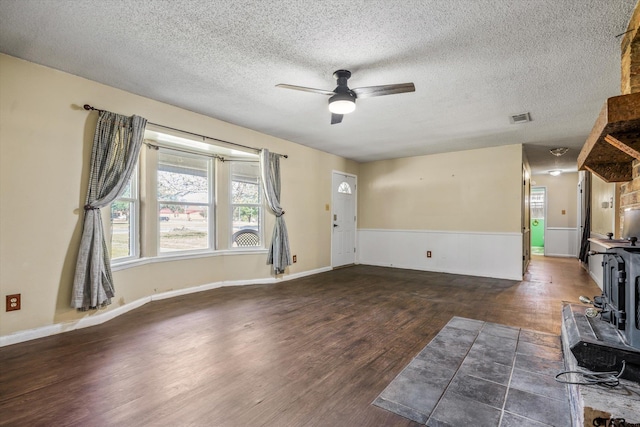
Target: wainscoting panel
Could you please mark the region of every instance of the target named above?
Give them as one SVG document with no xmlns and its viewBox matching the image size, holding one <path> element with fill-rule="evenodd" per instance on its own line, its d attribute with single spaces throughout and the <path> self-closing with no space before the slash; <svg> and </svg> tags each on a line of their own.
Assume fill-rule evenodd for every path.
<svg viewBox="0 0 640 427">
<path fill-rule="evenodd" d="M 591 277 L 596 283 L 601 290 L 603 289 L 603 268 L 602 264 L 603 260 L 603 255 L 593 255 L 588 258 L 589 273 Z M 590 242 L 590 250 L 597 252 L 604 252 L 608 249 L 604 246 L 602 246 L 595 242 Z M 594 237 L 606 238 L 607 237 L 601 236 L 591 236 Z"/>
<path fill-rule="evenodd" d="M 358 229 L 358 262 L 362 264 L 478 276 L 518 280 L 522 280 L 522 233 L 490 233 L 411 230 Z M 427 258 L 427 251 L 431 251 L 431 258 Z"/>
<path fill-rule="evenodd" d="M 578 255 L 577 228 L 551 227 L 547 227 L 545 235 L 545 256 L 577 257 Z"/>
</svg>

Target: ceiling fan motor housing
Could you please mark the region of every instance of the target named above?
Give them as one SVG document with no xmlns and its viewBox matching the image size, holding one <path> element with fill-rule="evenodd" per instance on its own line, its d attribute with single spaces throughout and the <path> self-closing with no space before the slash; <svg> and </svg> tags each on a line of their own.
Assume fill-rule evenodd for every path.
<svg viewBox="0 0 640 427">
<path fill-rule="evenodd" d="M 335 98 L 335 95 L 330 98 L 329 103 L 338 100 L 348 100 L 354 102 L 357 96 L 354 92 L 349 89 L 347 85 L 347 80 L 351 77 L 351 72 L 347 70 L 338 70 L 333 73 L 334 78 L 336 78 L 338 86 L 334 90 L 334 94 L 344 94 L 350 97 L 341 97 Z"/>
<path fill-rule="evenodd" d="M 350 90 L 347 85 L 347 80 L 351 77 L 351 72 L 347 70 L 336 70 L 333 75 L 337 82 L 337 86 L 334 91 L 335 94 L 329 98 L 328 102 L 330 111 L 335 114 L 347 114 L 351 112 L 355 109 L 355 101 L 357 97 L 355 93 Z"/>
<path fill-rule="evenodd" d="M 341 70 L 343 69 L 339 70 L 338 70 L 333 73 L 333 77 L 336 79 L 339 86 L 345 86 L 347 85 L 347 81 L 351 76 L 351 72 L 347 70 Z"/>
</svg>

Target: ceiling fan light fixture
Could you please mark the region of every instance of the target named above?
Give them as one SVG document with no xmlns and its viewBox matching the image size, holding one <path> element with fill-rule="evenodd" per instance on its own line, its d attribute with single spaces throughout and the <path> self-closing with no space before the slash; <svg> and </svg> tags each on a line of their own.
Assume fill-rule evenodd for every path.
<svg viewBox="0 0 640 427">
<path fill-rule="evenodd" d="M 328 106 L 331 113 L 331 125 L 341 123 L 344 115 L 353 112 L 356 106 L 355 102 L 357 98 L 366 98 L 405 93 L 415 91 L 415 85 L 411 83 L 390 84 L 349 89 L 347 82 L 351 76 L 351 72 L 347 70 L 342 69 L 336 71 L 333 75 L 336 80 L 337 85 L 333 91 L 325 90 L 287 84 L 277 84 L 276 87 L 297 90 L 330 96 Z"/>
<path fill-rule="evenodd" d="M 567 147 L 557 147 L 559 148 L 554 148 L 549 150 L 551 154 L 557 157 L 559 157 L 565 154 L 569 151 L 569 148 Z"/>
<path fill-rule="evenodd" d="M 329 98 L 329 109 L 331 113 L 336 114 L 348 114 L 354 111 L 356 107 L 355 102 L 355 98 L 351 94 L 345 93 L 338 93 Z"/>
</svg>

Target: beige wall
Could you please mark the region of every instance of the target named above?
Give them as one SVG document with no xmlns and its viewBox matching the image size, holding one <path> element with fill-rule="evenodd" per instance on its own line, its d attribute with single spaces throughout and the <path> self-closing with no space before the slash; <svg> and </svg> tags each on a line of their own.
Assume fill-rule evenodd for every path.
<svg viewBox="0 0 640 427">
<path fill-rule="evenodd" d="M 616 200 L 616 183 L 606 183 L 592 173 L 592 189 L 591 212 L 591 232 L 604 235 L 610 231 L 619 235 L 619 230 L 616 230 L 616 212 L 618 212 L 615 206 L 611 206 L 611 202 Z M 607 206 L 603 207 L 606 202 Z"/>
<path fill-rule="evenodd" d="M 0 336 L 91 316 L 96 312 L 80 313 L 70 308 L 71 286 L 81 229 L 82 210 L 86 190 L 89 160 L 96 114 L 83 111 L 80 106 L 85 103 L 126 115 L 139 114 L 152 122 L 251 146 L 267 148 L 290 156 L 282 164 L 282 204 L 285 210 L 293 254 L 297 254 L 298 262 L 289 268 L 288 275 L 330 266 L 331 215 L 324 207 L 331 202 L 331 170 L 358 174 L 358 164 L 345 159 L 132 94 L 71 75 L 0 54 L 0 295 L 22 293 L 22 310 L 13 312 L 0 311 Z M 218 255 L 195 259 L 144 264 L 115 272 L 116 298 L 107 311 L 155 293 L 226 280 L 260 279 L 271 276 L 263 254 L 251 255 Z"/>
<path fill-rule="evenodd" d="M 432 230 L 490 232 L 521 232 L 523 156 L 521 144 L 514 145 L 374 162 L 360 165 L 358 199 L 359 229 Z"/>
<path fill-rule="evenodd" d="M 577 171 L 572 173 L 564 173 L 556 177 L 549 175 L 537 175 L 533 177 L 534 187 L 546 187 L 547 203 L 547 210 L 546 227 L 569 227 L 573 228 L 578 225 L 577 212 L 578 199 L 577 195 L 578 175 Z"/>
</svg>

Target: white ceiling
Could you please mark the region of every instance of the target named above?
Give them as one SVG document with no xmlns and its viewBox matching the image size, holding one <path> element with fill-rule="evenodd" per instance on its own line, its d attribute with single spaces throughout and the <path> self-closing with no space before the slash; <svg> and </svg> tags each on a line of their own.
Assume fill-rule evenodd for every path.
<svg viewBox="0 0 640 427">
<path fill-rule="evenodd" d="M 575 160 L 606 98 L 620 94 L 620 34 L 625 31 L 636 0 L 187 0 L 180 1 L 140 0 L 0 0 L 0 51 L 160 101 L 361 162 L 519 143 L 524 143 L 535 174 L 558 168 L 577 170 Z M 336 86 L 331 74 L 338 69 L 351 70 L 350 88 L 413 81 L 417 92 L 358 100 L 357 110 L 337 125 L 331 125 L 326 96 L 274 87 L 282 83 L 332 90 Z M 532 123 L 510 125 L 509 115 L 530 111 Z M 565 156 L 556 159 L 547 150 L 560 145 L 572 148 Z M 81 101 L 99 104 L 99 99 Z"/>
</svg>

